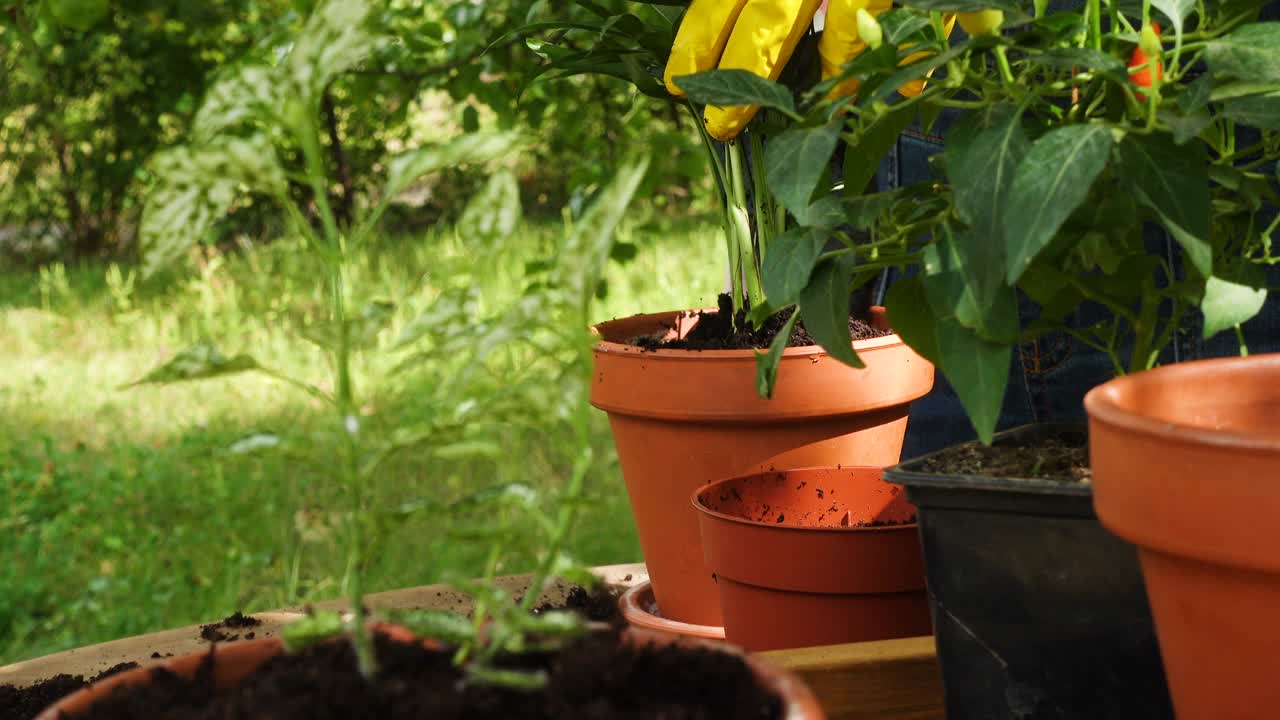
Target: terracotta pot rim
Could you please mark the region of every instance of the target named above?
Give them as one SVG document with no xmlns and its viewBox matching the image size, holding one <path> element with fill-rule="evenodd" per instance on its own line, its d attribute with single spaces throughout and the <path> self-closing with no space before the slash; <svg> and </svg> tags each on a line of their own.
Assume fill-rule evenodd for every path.
<svg viewBox="0 0 1280 720">
<path fill-rule="evenodd" d="M 695 361 L 700 358 L 721 359 L 737 359 L 755 364 L 757 349 L 729 350 L 697 350 L 669 349 L 647 350 L 636 346 L 614 341 L 600 340 L 594 345 L 594 351 L 600 353 L 611 353 L 645 359 L 659 358 L 682 361 Z M 656 313 L 641 313 L 623 318 L 618 318 L 594 324 L 590 328 L 593 335 L 599 337 L 601 327 L 612 323 L 643 318 L 655 318 L 700 313 L 717 313 L 719 308 L 703 308 L 701 309 L 675 310 Z M 851 345 L 858 352 L 901 346 L 904 342 L 896 332 L 881 337 L 855 341 Z M 783 359 L 829 356 L 828 352 L 819 345 L 798 347 L 787 347 L 783 353 Z"/>
<path fill-rule="evenodd" d="M 718 486 L 748 478 L 761 476 L 772 473 L 785 475 L 795 472 L 865 470 L 880 473 L 885 469 L 872 466 L 819 466 L 755 472 L 715 481 L 702 485 L 693 492 L 690 499 L 695 511 L 718 520 L 743 525 L 764 528 L 780 532 L 834 533 L 900 532 L 905 531 L 916 532 L 918 526 L 917 522 L 905 523 L 896 525 L 836 527 L 826 526 L 805 526 L 771 522 L 763 522 L 724 513 L 709 508 L 700 501 L 700 496 Z"/>
<path fill-rule="evenodd" d="M 624 618 L 631 627 L 667 633 L 684 637 L 692 637 L 717 641 L 724 641 L 724 626 L 702 625 L 673 620 L 650 612 L 641 601 L 644 597 L 653 595 L 652 585 L 649 580 L 627 589 L 619 598 L 619 608 Z"/>
<path fill-rule="evenodd" d="M 1235 450 L 1280 452 L 1280 438 L 1274 439 L 1261 435 L 1214 429 L 1210 427 L 1176 423 L 1158 419 L 1123 408 L 1120 401 L 1123 396 L 1141 387 L 1182 385 L 1218 376 L 1222 371 L 1240 367 L 1253 372 L 1269 370 L 1280 374 L 1280 354 L 1243 357 L 1208 359 L 1170 365 L 1116 378 L 1089 391 L 1084 398 L 1084 406 L 1088 415 L 1098 421 L 1135 433 L 1192 445 L 1211 446 Z"/>
</svg>

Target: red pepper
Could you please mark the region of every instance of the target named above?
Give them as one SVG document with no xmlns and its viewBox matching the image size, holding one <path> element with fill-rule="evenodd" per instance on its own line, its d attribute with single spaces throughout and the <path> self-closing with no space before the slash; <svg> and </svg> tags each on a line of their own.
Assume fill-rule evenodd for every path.
<svg viewBox="0 0 1280 720">
<path fill-rule="evenodd" d="M 1160 53 L 1159 40 L 1161 29 L 1158 23 L 1152 22 L 1148 28 L 1143 29 L 1143 41 L 1134 50 L 1129 63 L 1129 68 L 1146 66 L 1130 74 L 1130 81 L 1138 87 L 1149 88 L 1154 84 L 1158 85 L 1163 79 L 1163 63 Z M 1137 99 L 1143 102 L 1147 101 L 1146 94 L 1136 89 L 1134 93 Z M 1149 46 L 1150 52 L 1144 49 L 1143 45 Z"/>
</svg>

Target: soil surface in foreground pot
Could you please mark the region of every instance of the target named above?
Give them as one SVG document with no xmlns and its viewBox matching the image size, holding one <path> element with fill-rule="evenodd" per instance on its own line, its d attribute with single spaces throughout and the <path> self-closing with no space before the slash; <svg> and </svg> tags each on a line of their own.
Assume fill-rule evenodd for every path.
<svg viewBox="0 0 1280 720">
<path fill-rule="evenodd" d="M 1063 432 L 1023 439 L 1005 438 L 990 447 L 975 442 L 950 448 L 925 459 L 917 471 L 938 475 L 962 475 L 1001 478 L 1037 479 L 1071 483 L 1091 481 L 1086 433 L 1080 432 Z"/>
<path fill-rule="evenodd" d="M 123 663 L 110 668 L 87 680 L 82 676 L 60 674 L 27 687 L 21 688 L 10 685 L 0 685 L 0 720 L 31 720 L 46 708 L 66 696 L 81 689 L 91 683 L 123 671 L 138 667 L 137 663 Z"/>
<path fill-rule="evenodd" d="M 758 331 L 748 320 L 746 310 L 739 310 L 735 318 L 730 296 L 722 293 L 718 301 L 719 311 L 712 313 L 699 312 L 693 315 L 698 318 L 696 326 L 682 339 L 665 340 L 658 336 L 642 336 L 633 339 L 628 343 L 648 350 L 667 349 L 708 350 L 758 349 L 768 347 L 783 329 L 794 310 L 784 311 L 771 316 Z M 891 331 L 874 327 L 868 320 L 869 314 L 866 308 L 852 310 L 849 321 L 849 331 L 854 341 L 890 335 Z M 818 342 L 809 334 L 801 320 L 793 327 L 788 347 L 814 346 Z"/>
<path fill-rule="evenodd" d="M 530 692 L 459 683 L 461 676 L 451 663 L 451 653 L 378 638 L 381 671 L 373 682 L 367 682 L 357 674 L 348 642 L 322 643 L 298 654 L 275 657 L 235 689 L 220 692 L 212 689 L 206 676 L 189 681 L 159 670 L 150 685 L 123 690 L 96 705 L 88 717 L 100 720 L 153 718 L 159 720 L 272 718 L 278 720 L 333 718 L 405 719 L 573 718 L 661 718 L 665 720 L 728 718 L 781 718 L 783 701 L 758 686 L 749 667 L 738 657 L 704 648 L 629 647 L 621 643 L 617 632 L 600 632 L 574 642 L 558 653 L 523 656 L 506 660 L 507 667 L 544 668 L 550 678 L 544 691 Z"/>
</svg>

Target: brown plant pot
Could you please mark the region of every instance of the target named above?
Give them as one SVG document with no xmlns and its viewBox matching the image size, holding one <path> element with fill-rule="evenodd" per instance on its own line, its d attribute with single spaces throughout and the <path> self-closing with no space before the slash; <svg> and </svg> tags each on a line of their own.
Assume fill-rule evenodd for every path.
<svg viewBox="0 0 1280 720">
<path fill-rule="evenodd" d="M 86 713 L 95 702 L 107 696 L 119 687 L 150 683 L 154 667 L 163 667 L 185 678 L 192 679 L 208 654 L 214 654 L 213 672 L 216 687 L 223 689 L 235 686 L 251 674 L 269 659 L 284 652 L 282 641 L 276 638 L 235 642 L 229 645 L 212 645 L 208 651 L 174 658 L 149 666 L 120 673 L 67 696 L 41 713 L 35 720 L 59 720 L 67 713 Z M 825 720 L 825 715 L 812 692 L 797 675 L 722 643 L 670 636 L 645 630 L 630 628 L 626 637 L 632 642 L 663 646 L 674 643 L 689 646 L 704 646 L 742 657 L 753 672 L 758 682 L 782 698 L 784 705 L 783 720 Z M 380 625 L 376 630 L 402 642 L 414 642 L 413 632 L 401 627 Z"/>
<path fill-rule="evenodd" d="M 1280 683 L 1276 683 L 1273 662 L 1280 644 L 1280 626 L 1272 618 L 1280 604 L 1280 486 L 1274 482 L 1280 463 L 1280 354 L 1182 363 L 1116 379 L 1090 391 L 1084 402 L 1090 417 L 1090 445 L 1095 509 L 1104 526 L 1137 547 L 1176 715 L 1181 720 L 1220 720 L 1272 717 L 1280 705 Z"/>
<path fill-rule="evenodd" d="M 915 511 L 901 487 L 881 481 L 880 468 L 816 468 L 754 474 L 708 484 L 694 494 L 707 566 L 715 571 L 724 616 L 726 641 L 757 651 L 930 635 L 932 626 Z"/>
<path fill-rule="evenodd" d="M 619 598 L 619 607 L 622 615 L 630 627 L 640 628 L 674 637 L 690 637 L 723 642 L 725 638 L 724 626 L 698 625 L 671 620 L 663 616 L 657 606 L 651 582 L 644 582 L 625 591 Z"/>
<path fill-rule="evenodd" d="M 683 312 L 669 312 L 605 322 L 594 328 L 602 339 L 595 348 L 591 403 L 608 413 L 644 556 L 663 617 L 697 625 L 723 625 L 716 588 L 704 564 L 695 512 L 688 506 L 689 493 L 707 482 L 763 470 L 842 465 L 889 466 L 899 461 L 910 402 L 928 393 L 933 384 L 933 367 L 894 335 L 853 343 L 866 368 L 856 369 L 843 365 L 818 347 L 787 348 L 780 363 L 775 394 L 770 401 L 757 396 L 755 351 L 646 350 L 625 343 L 634 338 L 668 330 L 668 336 L 684 337 L 697 321 Z M 873 308 L 873 322 L 884 327 L 883 308 Z"/>
</svg>

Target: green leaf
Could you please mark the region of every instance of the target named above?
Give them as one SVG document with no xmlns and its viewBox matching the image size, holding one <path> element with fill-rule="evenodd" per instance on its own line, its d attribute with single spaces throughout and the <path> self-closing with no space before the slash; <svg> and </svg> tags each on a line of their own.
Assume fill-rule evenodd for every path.
<svg viewBox="0 0 1280 720">
<path fill-rule="evenodd" d="M 917 12 L 904 8 L 895 8 L 885 13 L 877 18 L 882 28 L 884 41 L 891 45 L 898 46 L 913 35 L 931 26 L 931 18 L 926 14 Z"/>
<path fill-rule="evenodd" d="M 396 623 L 405 627 L 421 637 L 435 640 L 450 645 L 457 645 L 469 642 L 476 638 L 476 630 L 471 620 L 464 616 L 440 610 L 412 610 L 393 613 L 391 617 Z"/>
<path fill-rule="evenodd" d="M 1178 99 L 1179 106 L 1185 113 L 1192 113 L 1203 108 L 1209 103 L 1213 89 L 1213 79 L 1211 74 L 1206 73 L 1185 85 L 1185 91 Z"/>
<path fill-rule="evenodd" d="M 1127 136 L 1119 146 L 1120 176 L 1132 190 L 1138 201 L 1152 210 L 1183 249 L 1193 266 L 1206 278 L 1212 275 L 1212 248 L 1209 241 L 1210 199 L 1206 152 L 1202 142 L 1179 146 L 1170 138 L 1162 135 L 1140 136 Z"/>
<path fill-rule="evenodd" d="M 796 127 L 769 138 L 765 150 L 765 163 L 768 185 L 773 194 L 789 210 L 794 213 L 801 212 L 810 205 L 810 200 L 819 181 L 826 172 L 831 157 L 838 143 L 844 120 L 839 119 L 814 127 Z"/>
<path fill-rule="evenodd" d="M 999 9 L 1008 12 L 1018 13 L 1020 9 L 1013 0 L 904 0 L 903 6 L 924 10 L 947 12 L 974 12 L 989 9 Z"/>
<path fill-rule="evenodd" d="M 924 78 L 934 70 L 969 51 L 968 43 L 961 43 L 944 52 L 927 56 L 917 60 L 886 77 L 866 99 L 864 104 L 871 104 L 878 100 L 885 100 L 897 92 L 898 88 L 913 80 Z"/>
<path fill-rule="evenodd" d="M 1166 106 L 1159 108 L 1158 117 L 1172 132 L 1175 145 L 1182 145 L 1199 136 L 1212 122 L 1212 117 L 1208 111 L 1202 108 L 1185 114 Z"/>
<path fill-rule="evenodd" d="M 1267 296 L 1267 289 L 1238 284 L 1212 275 L 1207 281 L 1201 307 L 1204 317 L 1203 338 L 1208 339 L 1222 331 L 1243 323 L 1257 315 L 1262 308 Z"/>
<path fill-rule="evenodd" d="M 517 134 L 509 132 L 484 132 L 459 136 L 445 143 L 427 146 L 406 152 L 390 159 L 388 163 L 387 181 L 383 195 L 389 199 L 398 196 L 412 183 L 430 173 L 460 165 L 487 162 L 510 153 L 521 140 Z"/>
<path fill-rule="evenodd" d="M 1209 41 L 1205 49 L 1205 59 L 1212 71 L 1252 82 L 1280 82 L 1280 23 L 1264 22 L 1241 26 L 1229 34 Z"/>
<path fill-rule="evenodd" d="M 229 358 L 224 355 L 218 347 L 208 342 L 196 344 L 180 352 L 165 364 L 153 370 L 141 379 L 130 384 L 129 387 L 145 384 L 165 384 L 213 378 L 257 369 L 260 367 L 256 360 L 247 354 L 242 354 Z"/>
<path fill-rule="evenodd" d="M 801 291 L 807 284 L 815 266 L 830 236 L 826 229 L 796 227 L 777 237 L 769 245 L 762 263 L 761 272 L 765 295 L 771 307 L 780 308 L 796 303 Z"/>
<path fill-rule="evenodd" d="M 1026 58 L 1030 63 L 1059 70 L 1068 71 L 1078 68 L 1088 68 L 1118 81 L 1127 81 L 1126 66 L 1120 59 L 1101 51 L 1087 48 L 1053 48 L 1043 53 L 1030 55 Z"/>
<path fill-rule="evenodd" d="M 851 292 L 850 284 L 856 259 L 852 253 L 846 253 L 827 259 L 816 268 L 810 281 L 802 291 L 800 297 L 800 306 L 806 329 L 831 356 L 850 366 L 861 368 L 863 364 L 853 349 L 849 325 Z"/>
<path fill-rule="evenodd" d="M 1020 164 L 1028 154 L 1030 143 L 1023 130 L 1021 112 L 1009 112 L 992 126 L 976 131 L 966 142 L 949 145 L 948 175 L 952 185 L 957 213 L 970 227 L 970 231 L 962 234 L 965 241 L 956 245 L 964 264 L 973 269 L 975 298 L 980 308 L 989 308 L 998 290 L 1004 283 L 1006 265 L 1003 218 L 1008 209 L 1015 176 Z"/>
<path fill-rule="evenodd" d="M 918 276 L 899 280 L 890 287 L 885 302 L 885 307 L 890 325 L 906 344 L 931 363 L 938 366 L 940 357 L 936 329 L 938 316 L 931 309 L 924 285 Z"/>
<path fill-rule="evenodd" d="M 288 652 L 294 653 L 311 646 L 337 637 L 344 632 L 345 626 L 340 614 L 333 611 L 317 611 L 312 614 L 291 622 L 282 629 L 281 638 Z"/>
<path fill-rule="evenodd" d="M 1186 21 L 1196 9 L 1196 0 L 1151 0 L 1151 5 L 1165 15 L 1170 20 L 1177 36 L 1181 35 Z"/>
<path fill-rule="evenodd" d="M 634 154 L 624 160 L 610 183 L 600 191 L 591 205 L 574 224 L 560 251 L 555 280 L 556 284 L 569 289 L 574 297 L 584 297 L 588 291 L 594 293 L 604 275 L 614 242 L 614 232 L 625 214 L 649 167 L 650 159 L 648 155 Z"/>
<path fill-rule="evenodd" d="M 109 0 L 46 0 L 45 5 L 51 17 L 60 25 L 81 32 L 85 32 L 92 28 L 108 15 L 110 8 Z"/>
<path fill-rule="evenodd" d="M 770 399 L 773 394 L 776 383 L 778 368 L 782 355 L 788 344 L 795 325 L 800 315 L 798 311 L 792 313 L 782 329 L 772 342 L 767 353 L 754 352 L 757 363 L 756 390 L 758 395 L 763 398 Z"/>
<path fill-rule="evenodd" d="M 1036 141 L 1019 165 L 1004 208 L 1003 221 L 1006 245 L 1006 277 L 1010 285 L 1015 284 L 1025 269 L 1053 239 L 1063 223 L 1087 196 L 1093 182 L 1106 166 L 1112 142 L 1110 131 L 1104 127 L 1090 124 L 1068 126 L 1049 132 Z"/>
<path fill-rule="evenodd" d="M 1014 290 L 998 281 L 987 297 L 978 297 L 979 277 L 992 272 L 990 267 L 975 267 L 968 255 L 982 255 L 981 251 L 960 248 L 986 241 L 967 230 L 957 232 L 944 225 L 940 231 L 941 237 L 925 248 L 923 255 L 924 275 L 923 282 L 930 304 L 940 315 L 951 318 L 989 340 L 1011 343 L 1017 338 L 1019 327 Z"/>
<path fill-rule="evenodd" d="M 868 128 L 860 134 L 856 142 L 849 144 L 845 151 L 842 177 L 846 191 L 857 194 L 862 192 L 869 184 L 884 157 L 895 145 L 902 132 L 911 124 L 913 117 L 911 112 L 898 111 L 880 117 Z"/>
<path fill-rule="evenodd" d="M 777 109 L 789 114 L 795 114 L 794 101 L 790 92 L 785 86 L 761 77 L 747 70 L 730 69 L 726 70 L 711 70 L 674 78 L 675 84 L 687 93 L 688 97 L 696 103 L 724 107 L 750 105 L 757 105 Z"/>
<path fill-rule="evenodd" d="M 284 64 L 284 70 L 298 96 L 312 106 L 318 103 L 322 92 L 336 76 L 356 66 L 388 40 L 372 30 L 373 7 L 369 0 L 325 0 L 313 11 L 300 31 Z"/>
<path fill-rule="evenodd" d="M 485 186 L 468 203 L 455 226 L 455 232 L 467 243 L 505 239 L 516 230 L 522 215 L 519 185 L 515 175 L 507 170 L 501 170 L 490 177 Z"/>
<path fill-rule="evenodd" d="M 197 140 L 207 141 L 223 131 L 256 119 L 269 120 L 278 117 L 279 107 L 282 101 L 279 95 L 279 81 L 277 71 L 273 68 L 253 64 L 240 66 L 219 78 L 208 90 L 192 124 L 192 136 Z"/>
<path fill-rule="evenodd" d="M 981 339 L 977 334 L 955 322 L 939 319 L 936 326 L 939 360 L 938 366 L 954 389 L 980 439 L 985 443 L 990 443 L 997 425 L 1007 385 L 1013 348 L 1009 345 L 994 343 Z"/>
<path fill-rule="evenodd" d="M 546 637 L 576 637 L 586 632 L 587 626 L 582 616 L 572 610 L 548 610 L 536 614 L 526 613 L 520 614 L 520 629 L 525 632 Z"/>
<path fill-rule="evenodd" d="M 1280 91 L 1261 95 L 1255 95 L 1229 99 L 1223 103 L 1223 115 L 1235 122 L 1257 128 L 1271 130 L 1280 130 Z"/>
</svg>

